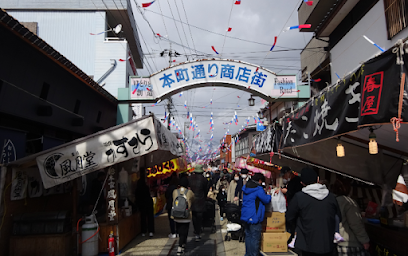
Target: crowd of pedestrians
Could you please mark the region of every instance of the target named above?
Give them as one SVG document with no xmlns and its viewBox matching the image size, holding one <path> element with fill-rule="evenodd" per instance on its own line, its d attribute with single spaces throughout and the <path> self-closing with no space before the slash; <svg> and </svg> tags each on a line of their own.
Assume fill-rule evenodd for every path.
<svg viewBox="0 0 408 256">
<path fill-rule="evenodd" d="M 350 191 L 350 182 L 345 179 L 337 179 L 329 189 L 327 184 L 319 178 L 316 171 L 308 167 L 303 168 L 299 174 L 288 167 L 281 168 L 280 182 L 273 192 L 266 189 L 264 174 L 256 173 L 251 177 L 246 168 L 231 174 L 226 170 L 205 171 L 206 166 L 196 165 L 193 173 L 180 175 L 173 173 L 171 177 L 165 194 L 167 203 L 166 208 L 169 217 L 170 233 L 169 238 L 179 238 L 178 244 L 177 255 L 183 255 L 191 221 L 194 229 L 194 241 L 200 241 L 203 228 L 203 218 L 207 209 L 206 202 L 210 201 L 218 203 L 221 221 L 226 218 L 225 209 L 226 205 L 234 205 L 240 209 L 240 224 L 243 231 L 245 244 L 245 256 L 259 256 L 263 221 L 265 216 L 265 208 L 271 201 L 271 193 L 282 192 L 285 196 L 287 209 L 286 214 L 286 230 L 292 235 L 288 241 L 289 248 L 293 248 L 304 256 L 314 255 L 319 256 L 339 255 L 364 256 L 369 247 L 369 240 L 357 204 L 348 196 Z M 141 206 L 142 228 L 143 235 L 147 232 L 153 237 L 154 223 L 152 212 L 145 210 Z M 140 182 L 137 193 L 141 195 L 138 205 L 147 205 L 150 195 L 144 182 Z"/>
</svg>

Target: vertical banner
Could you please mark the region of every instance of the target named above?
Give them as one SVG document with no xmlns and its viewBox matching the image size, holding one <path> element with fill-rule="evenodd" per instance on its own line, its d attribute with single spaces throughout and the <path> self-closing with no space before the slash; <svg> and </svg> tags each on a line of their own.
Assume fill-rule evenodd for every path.
<svg viewBox="0 0 408 256">
<path fill-rule="evenodd" d="M 26 196 L 28 180 L 26 173 L 26 171 L 21 169 L 13 168 L 12 171 L 12 181 L 10 198 L 12 201 L 15 200 L 20 200 L 26 198 Z"/>
<path fill-rule="evenodd" d="M 43 192 L 43 186 L 38 168 L 29 168 L 26 173 L 28 178 L 28 196 L 31 198 L 39 197 L 42 196 Z"/>
<path fill-rule="evenodd" d="M 401 79 L 401 66 L 396 64 L 397 55 L 389 51 L 388 51 L 364 63 L 362 67 L 364 70 L 364 75 L 361 80 L 361 105 L 359 113 L 359 125 L 379 124 L 390 123 L 390 119 L 393 117 L 398 117 L 398 109 Z M 406 95 L 404 100 L 406 103 Z M 407 120 L 402 120 L 406 122 Z"/>
<path fill-rule="evenodd" d="M 118 222 L 118 215 L 117 217 L 118 209 L 117 187 L 116 170 L 112 167 L 111 166 L 108 170 L 108 175 L 106 188 L 107 194 L 106 193 L 107 211 L 107 223 L 109 224 L 113 224 Z"/>
</svg>

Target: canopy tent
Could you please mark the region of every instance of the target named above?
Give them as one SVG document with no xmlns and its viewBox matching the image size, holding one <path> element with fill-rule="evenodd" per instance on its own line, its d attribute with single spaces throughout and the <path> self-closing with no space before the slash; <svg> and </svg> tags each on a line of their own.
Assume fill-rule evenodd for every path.
<svg viewBox="0 0 408 256">
<path fill-rule="evenodd" d="M 6 165 L 18 168 L 25 168 L 37 165 L 40 172 L 45 189 L 50 188 L 81 176 L 140 156 L 147 155 L 145 163 L 146 167 L 152 167 L 156 164 L 160 164 L 183 155 L 185 150 L 182 142 L 179 142 L 178 139 L 157 120 L 152 115 L 140 118 L 99 132 L 30 156 L 9 163 Z"/>
</svg>

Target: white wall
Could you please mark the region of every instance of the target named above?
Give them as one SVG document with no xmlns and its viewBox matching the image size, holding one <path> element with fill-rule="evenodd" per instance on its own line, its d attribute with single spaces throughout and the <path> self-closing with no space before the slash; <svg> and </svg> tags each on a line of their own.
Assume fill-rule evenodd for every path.
<svg viewBox="0 0 408 256">
<path fill-rule="evenodd" d="M 83 71 L 90 76 L 94 76 L 96 82 L 111 66 L 111 59 L 117 60 L 117 68 L 101 83 L 105 83 L 104 89 L 117 98 L 118 92 L 118 88 L 125 88 L 128 80 L 126 71 L 128 62 L 120 62 L 119 59 L 126 59 L 128 49 L 128 45 L 127 41 L 105 41 L 105 34 L 97 35 L 90 35 L 90 33 L 98 33 L 107 30 L 106 19 L 106 13 L 103 11 L 9 11 L 9 14 L 21 22 L 38 22 L 38 36 L 44 40 L 71 61 Z"/>
<path fill-rule="evenodd" d="M 391 40 L 387 40 L 387 33 L 385 16 L 384 11 L 384 5 L 383 0 L 380 0 L 338 43 L 331 51 L 331 63 L 332 61 L 331 73 L 332 83 L 338 80 L 336 73 L 342 78 L 347 74 L 355 70 L 362 63 L 381 53 L 379 49 L 364 39 L 361 35 L 365 35 L 381 47 L 386 50 L 392 47 L 396 43 L 398 39 L 402 39 L 408 36 L 408 28 L 406 28 L 398 34 Z"/>
</svg>

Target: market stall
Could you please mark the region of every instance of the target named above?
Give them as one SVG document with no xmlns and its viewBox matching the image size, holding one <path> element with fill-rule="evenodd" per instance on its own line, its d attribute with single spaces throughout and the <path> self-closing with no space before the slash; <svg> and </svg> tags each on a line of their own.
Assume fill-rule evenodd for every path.
<svg viewBox="0 0 408 256">
<path fill-rule="evenodd" d="M 121 249 L 140 232 L 139 214 L 132 206 L 136 181 L 146 177 L 145 169 L 178 157 L 184 155 L 184 147 L 171 132 L 152 116 L 147 116 L 129 122 L 27 157 L 2 166 L 2 174 L 5 174 L 4 203 L 5 213 L 0 232 L 0 254 L 8 255 L 73 255 L 82 248 L 81 225 L 80 219 L 91 212 L 95 213 L 98 221 L 97 230 L 101 239 L 98 244 L 98 252 L 107 252 L 107 239 L 112 230 L 114 234 L 117 248 Z M 91 200 L 94 184 L 100 184 L 96 194 L 97 200 Z M 34 222 L 43 219 L 44 225 L 35 228 Z M 99 202 L 103 202 L 102 206 L 98 208 Z M 100 209 L 97 214 L 94 209 Z M 31 219 L 33 223 L 26 224 Z M 61 220 L 59 224 L 55 219 Z"/>
<path fill-rule="evenodd" d="M 332 184 L 338 175 L 345 176 L 353 180 L 352 195 L 359 205 L 363 214 L 374 206 L 378 208 L 366 220 L 366 228 L 371 240 L 372 255 L 382 255 L 386 252 L 392 252 L 396 255 L 408 255 L 408 244 L 398 243 L 407 231 L 405 223 L 401 221 L 405 215 L 400 207 L 393 204 L 392 193 L 400 174 L 404 176 L 408 154 L 408 132 L 407 127 L 408 117 L 406 109 L 407 81 L 406 73 L 408 62 L 407 54 L 402 49 L 407 46 L 400 42 L 394 48 L 365 62 L 353 72 L 312 98 L 302 106 L 283 117 L 280 123 L 272 125 L 257 137 L 255 144 L 257 153 L 256 158 L 282 166 L 287 165 L 299 172 L 305 165 L 313 166 L 319 173 L 320 178 L 327 180 L 328 185 Z"/>
</svg>

